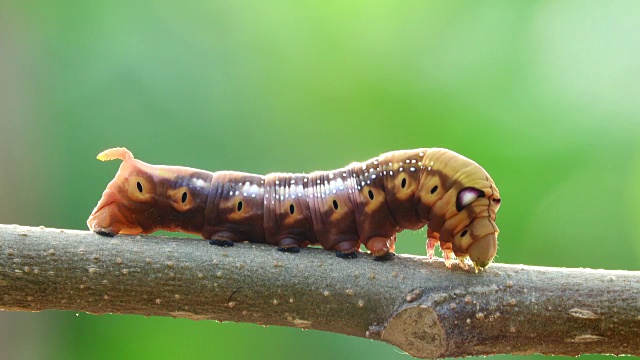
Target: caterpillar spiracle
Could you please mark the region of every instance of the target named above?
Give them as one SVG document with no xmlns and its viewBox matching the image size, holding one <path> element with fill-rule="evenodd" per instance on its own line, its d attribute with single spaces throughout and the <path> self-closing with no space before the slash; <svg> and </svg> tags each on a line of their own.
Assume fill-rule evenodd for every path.
<svg viewBox="0 0 640 360">
<path fill-rule="evenodd" d="M 113 148 L 98 154 L 98 160 L 124 160 L 115 177 L 109 184 L 87 222 L 91 230 L 102 235 L 151 233 L 158 230 L 178 231 L 200 235 L 215 245 L 230 246 L 239 240 L 276 245 L 280 251 L 298 252 L 301 247 L 318 244 L 344 258 L 356 257 L 362 243 L 375 257 L 383 259 L 393 254 L 397 233 L 405 229 L 417 230 L 427 226 L 427 256 L 432 259 L 436 244 L 440 244 L 446 264 L 450 267 L 454 254 L 462 267 L 466 268 L 465 259 L 470 258 L 476 271 L 489 265 L 496 254 L 498 229 L 494 221 L 501 201 L 497 187 L 487 172 L 475 162 L 450 150 L 439 148 L 426 148 L 388 152 L 364 162 L 352 164 L 334 171 L 318 171 L 307 174 L 277 173 L 262 175 L 230 171 L 211 172 L 178 166 L 151 165 L 138 160 L 126 148 Z"/>
</svg>

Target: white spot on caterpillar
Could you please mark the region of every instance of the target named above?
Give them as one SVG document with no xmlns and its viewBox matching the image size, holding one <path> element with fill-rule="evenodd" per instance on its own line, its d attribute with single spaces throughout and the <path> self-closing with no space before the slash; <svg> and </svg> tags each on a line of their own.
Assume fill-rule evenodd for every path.
<svg viewBox="0 0 640 360">
<path fill-rule="evenodd" d="M 426 169 L 430 171 L 431 170 L 431 166 L 430 166 Z"/>
<path fill-rule="evenodd" d="M 410 169 L 409 170 L 413 172 L 417 169 L 414 167 L 410 167 Z"/>
<path fill-rule="evenodd" d="M 411 163 L 416 163 L 417 162 L 414 158 L 413 160 L 412 158 Z"/>
<path fill-rule="evenodd" d="M 295 183 L 295 179 L 292 179 L 290 183 L 293 184 Z"/>
<path fill-rule="evenodd" d="M 307 182 L 308 180 L 308 178 L 304 178 L 304 180 L 302 181 Z"/>
<path fill-rule="evenodd" d="M 403 167 L 400 167 L 399 170 L 401 172 L 404 170 Z"/>
<path fill-rule="evenodd" d="M 207 183 L 201 179 L 193 178 L 195 179 L 192 179 L 193 184 L 197 187 L 202 187 L 206 186 Z"/>
<path fill-rule="evenodd" d="M 317 184 L 320 184 L 321 182 L 319 178 L 317 181 Z"/>
<path fill-rule="evenodd" d="M 374 175 L 371 175 L 371 179 L 376 179 L 377 175 L 376 177 L 376 174 L 372 174 Z"/>
<path fill-rule="evenodd" d="M 277 185 L 279 185 L 279 180 L 276 180 L 275 183 Z"/>
<path fill-rule="evenodd" d="M 243 192 L 243 196 L 246 197 L 247 196 L 247 192 Z"/>
<path fill-rule="evenodd" d="M 460 204 L 462 207 L 466 207 L 474 201 L 479 197 L 477 190 L 473 189 L 466 189 L 468 190 L 463 190 L 463 192 L 459 195 L 461 198 Z"/>
<path fill-rule="evenodd" d="M 409 162 L 410 164 L 410 160 L 408 158 L 405 162 L 408 164 Z"/>
<path fill-rule="evenodd" d="M 424 156 L 424 152 L 420 152 L 419 155 L 420 156 Z"/>
<path fill-rule="evenodd" d="M 393 176 L 393 172 L 391 169 L 389 172 L 390 177 L 391 176 Z"/>
<path fill-rule="evenodd" d="M 330 173 L 329 175 L 329 179 L 333 179 L 334 175 Z"/>
</svg>

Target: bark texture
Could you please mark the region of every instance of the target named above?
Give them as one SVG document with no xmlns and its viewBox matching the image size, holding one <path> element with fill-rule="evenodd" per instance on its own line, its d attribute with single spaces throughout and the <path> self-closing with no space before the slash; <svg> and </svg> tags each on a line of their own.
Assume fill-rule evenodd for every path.
<svg viewBox="0 0 640 360">
<path fill-rule="evenodd" d="M 392 344 L 414 356 L 423 358 L 502 354 L 527 354 L 534 353 L 569 355 L 592 353 L 640 355 L 640 272 L 532 267 L 521 265 L 494 264 L 478 275 L 455 266 L 448 270 L 440 260 L 429 262 L 423 257 L 399 255 L 389 261 L 380 262 L 365 254 L 356 259 L 339 259 L 331 252 L 318 249 L 304 249 L 298 254 L 281 253 L 269 245 L 239 244 L 230 248 L 211 246 L 203 240 L 155 236 L 121 236 L 106 238 L 84 231 L 24 227 L 15 225 L 0 225 L 0 309 L 8 311 L 35 311 L 55 309 L 105 313 L 139 314 L 253 323 L 315 329 L 380 340 Z"/>
</svg>

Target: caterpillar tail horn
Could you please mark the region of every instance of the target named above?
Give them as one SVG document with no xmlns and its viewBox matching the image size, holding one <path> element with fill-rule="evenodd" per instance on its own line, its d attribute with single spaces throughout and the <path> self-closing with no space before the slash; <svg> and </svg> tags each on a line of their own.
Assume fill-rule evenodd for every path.
<svg viewBox="0 0 640 360">
<path fill-rule="evenodd" d="M 97 157 L 98 160 L 105 161 L 113 160 L 117 159 L 124 160 L 129 160 L 134 159 L 133 154 L 127 149 L 123 147 L 119 147 L 117 148 L 112 148 L 104 151 L 100 153 Z"/>
</svg>

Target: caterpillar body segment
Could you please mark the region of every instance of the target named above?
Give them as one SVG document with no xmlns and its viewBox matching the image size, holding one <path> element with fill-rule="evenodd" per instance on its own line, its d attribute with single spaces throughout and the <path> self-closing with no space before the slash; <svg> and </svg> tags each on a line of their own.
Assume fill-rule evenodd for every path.
<svg viewBox="0 0 640 360">
<path fill-rule="evenodd" d="M 308 174 L 274 173 L 265 176 L 231 171 L 212 172 L 177 166 L 151 165 L 138 160 L 124 147 L 104 151 L 97 157 L 101 160 L 123 159 L 118 173 L 108 186 L 87 222 L 90 229 L 102 235 L 151 233 L 157 230 L 178 231 L 197 234 L 218 244 L 227 245 L 240 241 L 274 244 L 281 250 L 294 252 L 311 244 L 318 244 L 342 257 L 354 257 L 362 243 L 376 257 L 384 258 L 394 250 L 397 233 L 405 229 L 420 229 L 427 225 L 427 255 L 432 257 L 436 243 L 440 245 L 449 267 L 454 254 L 464 267 L 464 258 L 469 257 L 477 270 L 489 265 L 496 253 L 498 229 L 494 221 L 500 204 L 499 192 L 490 176 L 476 163 L 450 150 L 437 148 L 395 151 L 386 153 L 362 163 L 354 163 L 334 171 L 319 171 Z"/>
</svg>

